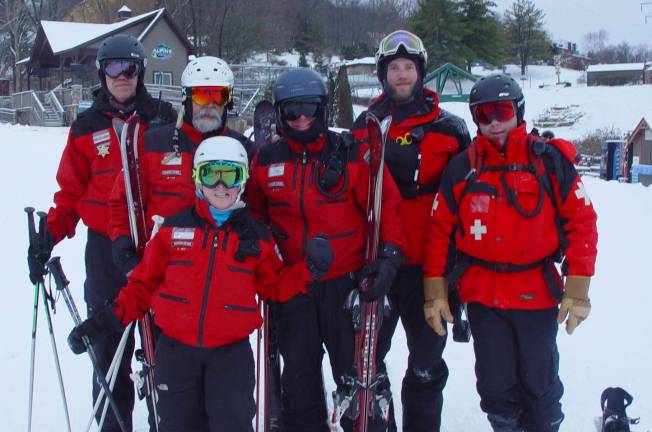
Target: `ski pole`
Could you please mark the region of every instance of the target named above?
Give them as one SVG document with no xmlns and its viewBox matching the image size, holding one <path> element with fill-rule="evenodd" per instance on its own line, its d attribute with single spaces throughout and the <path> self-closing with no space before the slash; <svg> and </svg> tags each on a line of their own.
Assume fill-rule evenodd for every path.
<svg viewBox="0 0 652 432">
<path fill-rule="evenodd" d="M 76 326 L 80 325 L 82 321 L 76 306 L 68 288 L 69 282 L 66 278 L 63 272 L 59 257 L 54 257 L 48 261 L 47 266 L 55 281 L 56 287 L 62 294 L 71 315 Z M 86 348 L 98 381 L 104 390 L 107 398 L 122 432 L 128 432 L 117 404 L 112 394 L 101 370 L 94 350 L 88 338 L 85 335 L 82 340 Z"/>
<path fill-rule="evenodd" d="M 39 286 L 38 282 L 34 284 L 34 292 L 33 311 L 32 324 L 31 343 L 30 364 L 29 381 L 30 379 L 29 390 L 28 413 L 28 432 L 31 432 L 32 408 L 33 396 L 34 378 L 35 346 L 37 323 L 38 316 Z M 25 207 L 24 210 L 27 214 L 29 242 L 30 247 L 33 247 L 36 241 L 33 214 L 35 210 L 33 207 Z"/>
<path fill-rule="evenodd" d="M 120 367 L 124 356 L 124 352 L 130 333 L 133 323 L 130 323 L 125 329 L 122 336 L 115 353 L 106 376 L 106 380 L 109 381 L 109 387 L 111 391 L 113 391 Z M 104 399 L 104 389 L 102 388 L 99 393 L 95 404 L 94 409 L 88 424 L 86 431 L 90 431 L 91 426 L 100 405 Z M 108 408 L 108 404 L 104 404 L 98 428 L 101 432 L 103 426 Z"/>
<path fill-rule="evenodd" d="M 58 380 L 59 386 L 65 414 L 68 432 L 71 432 L 71 428 L 68 409 L 67 402 L 58 353 L 56 342 L 54 335 L 52 321 L 48 303 L 48 299 L 43 281 L 41 281 L 37 284 L 41 287 L 47 325 L 51 343 Z M 39 218 L 39 229 L 38 233 L 39 241 L 39 253 L 45 253 L 44 249 L 47 235 L 47 214 L 41 211 L 37 212 Z"/>
</svg>

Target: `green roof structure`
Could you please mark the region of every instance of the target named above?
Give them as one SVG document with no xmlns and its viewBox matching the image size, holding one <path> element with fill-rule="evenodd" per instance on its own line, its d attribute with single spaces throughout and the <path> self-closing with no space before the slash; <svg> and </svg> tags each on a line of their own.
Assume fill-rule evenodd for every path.
<svg viewBox="0 0 652 432">
<path fill-rule="evenodd" d="M 461 102 L 468 102 L 470 91 L 472 87 L 478 78 L 462 69 L 450 63 L 446 63 L 427 75 L 424 80 L 424 85 L 429 88 L 435 91 L 439 94 L 441 102 L 448 102 L 452 101 Z"/>
</svg>

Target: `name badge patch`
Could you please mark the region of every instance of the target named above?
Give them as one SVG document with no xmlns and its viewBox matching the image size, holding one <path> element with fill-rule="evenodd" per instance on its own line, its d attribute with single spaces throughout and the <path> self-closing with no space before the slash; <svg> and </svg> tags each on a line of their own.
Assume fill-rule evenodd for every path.
<svg viewBox="0 0 652 432">
<path fill-rule="evenodd" d="M 110 133 L 108 129 L 103 129 L 105 130 L 98 131 L 93 133 L 92 138 L 93 136 L 93 142 L 96 146 L 105 142 L 110 141 L 111 137 Z"/>
<path fill-rule="evenodd" d="M 268 177 L 275 177 L 284 175 L 284 170 L 285 164 L 281 163 L 276 163 L 278 164 L 273 164 L 269 166 L 268 173 Z"/>
<path fill-rule="evenodd" d="M 174 227 L 172 233 L 172 239 L 175 240 L 194 240 L 195 230 L 194 228 L 186 228 Z"/>
</svg>

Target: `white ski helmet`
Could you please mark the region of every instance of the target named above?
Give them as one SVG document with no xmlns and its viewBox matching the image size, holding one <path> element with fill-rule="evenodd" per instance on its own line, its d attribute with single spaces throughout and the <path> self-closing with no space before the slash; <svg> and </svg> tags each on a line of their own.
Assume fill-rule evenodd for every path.
<svg viewBox="0 0 652 432">
<path fill-rule="evenodd" d="M 234 77 L 233 73 L 225 61 L 219 58 L 210 56 L 202 56 L 194 59 L 190 61 L 184 70 L 181 77 L 181 86 L 185 88 L 189 87 L 208 86 L 227 86 L 232 88 L 234 84 Z"/>
<path fill-rule="evenodd" d="M 208 161 L 225 161 L 237 163 L 242 165 L 248 169 L 248 158 L 247 153 L 243 145 L 237 139 L 225 136 L 213 136 L 202 141 L 195 153 L 193 161 L 193 167 L 197 167 L 200 163 Z"/>
</svg>

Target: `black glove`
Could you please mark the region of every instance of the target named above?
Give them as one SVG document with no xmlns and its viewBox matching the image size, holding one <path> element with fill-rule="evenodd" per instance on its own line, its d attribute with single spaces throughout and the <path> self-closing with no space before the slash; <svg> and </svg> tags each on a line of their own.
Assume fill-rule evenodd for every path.
<svg viewBox="0 0 652 432">
<path fill-rule="evenodd" d="M 123 331 L 124 327 L 119 320 L 113 310 L 114 305 L 109 305 L 103 307 L 97 312 L 77 326 L 73 328 L 68 337 L 68 344 L 74 354 L 80 354 L 86 351 L 86 347 L 82 339 L 87 336 L 91 345 L 103 337 L 113 332 L 119 333 Z"/>
<path fill-rule="evenodd" d="M 306 254 L 306 264 L 312 278 L 317 281 L 327 273 L 332 265 L 334 254 L 331 246 L 328 240 L 318 235 L 318 236 L 312 238 L 307 241 L 305 250 Z"/>
<path fill-rule="evenodd" d="M 45 230 L 42 236 L 37 235 L 36 244 L 31 244 L 28 248 L 27 257 L 30 281 L 34 284 L 38 282 L 43 282 L 43 278 L 47 273 L 45 265 L 50 258 L 54 246 L 56 242 L 47 228 L 44 228 Z"/>
<path fill-rule="evenodd" d="M 126 275 L 132 271 L 136 266 L 140 262 L 141 258 L 136 251 L 134 243 L 130 236 L 121 236 L 112 241 L 112 256 L 115 265 Z"/>
<path fill-rule="evenodd" d="M 400 251 L 396 246 L 389 244 L 385 244 L 376 259 L 362 268 L 358 274 L 358 280 L 362 283 L 367 278 L 371 277 L 374 281 L 365 289 L 360 288 L 360 298 L 367 302 L 369 302 L 380 299 L 389 292 L 401 262 L 402 258 Z"/>
</svg>

